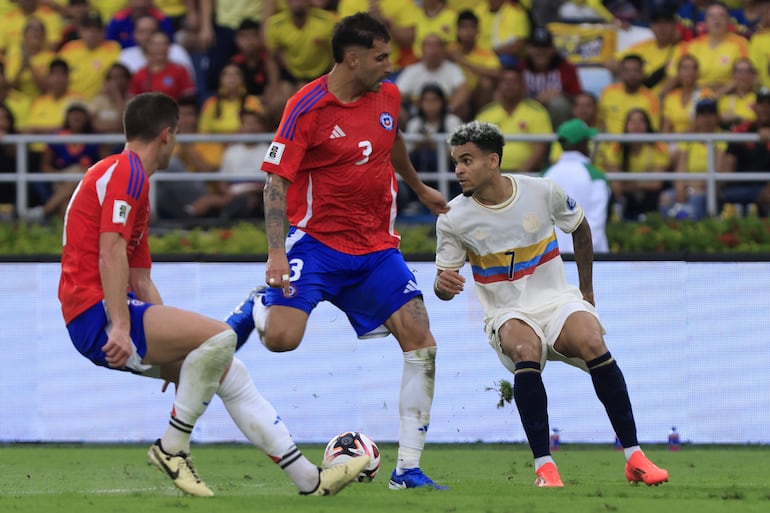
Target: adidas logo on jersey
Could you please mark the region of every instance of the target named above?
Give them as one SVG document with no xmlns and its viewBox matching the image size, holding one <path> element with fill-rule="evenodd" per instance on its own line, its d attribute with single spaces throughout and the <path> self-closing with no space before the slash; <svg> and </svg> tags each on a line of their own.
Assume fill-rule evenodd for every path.
<svg viewBox="0 0 770 513">
<path fill-rule="evenodd" d="M 404 294 L 410 294 L 408 293 L 419 291 L 419 288 L 415 281 L 411 280 L 410 279 L 402 293 Z"/>
<path fill-rule="evenodd" d="M 337 125 L 335 125 L 333 129 L 329 138 L 330 139 L 334 139 L 344 137 L 346 136 L 345 132 Z"/>
</svg>

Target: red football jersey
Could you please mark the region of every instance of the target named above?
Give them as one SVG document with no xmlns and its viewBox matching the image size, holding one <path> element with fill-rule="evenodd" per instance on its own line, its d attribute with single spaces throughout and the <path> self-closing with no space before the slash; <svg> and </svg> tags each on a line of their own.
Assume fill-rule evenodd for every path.
<svg viewBox="0 0 770 513">
<path fill-rule="evenodd" d="M 400 106 L 400 93 L 392 82 L 383 82 L 379 92 L 369 92 L 353 103 L 342 103 L 328 91 L 327 76 L 323 76 L 306 85 L 288 101 L 279 128 L 261 167 L 265 172 L 277 174 L 292 182 L 287 196 L 287 215 L 290 223 L 327 245 L 343 253 L 357 255 L 398 247 L 400 239 L 395 229 L 397 182 L 391 162 L 391 152 L 397 132 L 397 118 Z"/>
<path fill-rule="evenodd" d="M 139 157 L 134 152 L 126 151 L 99 161 L 88 170 L 73 194 L 65 215 L 61 263 L 62 267 L 58 294 L 66 324 L 104 298 L 99 269 L 99 235 L 104 232 L 117 232 L 128 242 L 127 251 L 129 266 L 135 268 L 151 268 L 151 260 L 147 236 L 149 217 L 149 182 Z"/>
<path fill-rule="evenodd" d="M 161 92 L 177 100 L 181 99 L 182 97 L 194 95 L 196 90 L 193 80 L 186 68 L 178 64 L 169 62 L 164 69 L 156 73 L 151 72 L 148 66 L 141 67 L 132 77 L 129 89 L 129 93 L 131 96 L 146 92 Z"/>
</svg>

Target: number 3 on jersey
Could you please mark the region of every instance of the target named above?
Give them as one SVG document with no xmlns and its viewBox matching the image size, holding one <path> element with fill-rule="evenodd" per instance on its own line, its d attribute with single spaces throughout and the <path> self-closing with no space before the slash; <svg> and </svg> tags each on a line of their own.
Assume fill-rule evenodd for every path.
<svg viewBox="0 0 770 513">
<path fill-rule="evenodd" d="M 363 158 L 359 160 L 354 164 L 358 165 L 362 165 L 368 162 L 370 156 L 372 152 L 372 145 L 369 140 L 359 141 L 358 146 L 360 148 L 362 148 L 362 152 Z"/>
</svg>

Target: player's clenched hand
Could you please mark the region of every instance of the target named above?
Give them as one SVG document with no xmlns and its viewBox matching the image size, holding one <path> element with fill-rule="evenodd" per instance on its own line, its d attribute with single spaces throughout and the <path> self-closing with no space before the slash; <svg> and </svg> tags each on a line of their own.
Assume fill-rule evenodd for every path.
<svg viewBox="0 0 770 513">
<path fill-rule="evenodd" d="M 106 360 L 111 367 L 120 368 L 124 367 L 128 360 L 131 354 L 131 342 L 129 334 L 127 331 L 118 330 L 113 328 L 109 334 L 107 343 L 101 348 L 106 355 Z"/>
<path fill-rule="evenodd" d="M 439 274 L 437 275 L 434 286 L 435 290 L 440 297 L 448 299 L 462 292 L 464 289 L 465 278 L 456 270 L 444 270 Z"/>
<path fill-rule="evenodd" d="M 288 297 L 290 294 L 290 271 L 287 257 L 285 251 L 281 250 L 269 250 L 266 266 L 266 274 L 265 281 L 268 286 L 282 289 L 284 296 Z"/>
<path fill-rule="evenodd" d="M 434 215 L 448 212 L 449 208 L 446 200 L 442 194 L 437 190 L 426 185 L 418 194 L 419 199 L 431 212 Z"/>
</svg>

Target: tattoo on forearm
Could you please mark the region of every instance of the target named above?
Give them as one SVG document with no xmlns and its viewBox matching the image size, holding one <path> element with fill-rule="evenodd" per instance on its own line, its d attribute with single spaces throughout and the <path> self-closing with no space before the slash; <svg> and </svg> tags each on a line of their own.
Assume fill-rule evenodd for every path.
<svg viewBox="0 0 770 513">
<path fill-rule="evenodd" d="M 274 180 L 270 177 L 263 192 L 264 202 L 265 224 L 268 243 L 268 248 L 279 248 L 283 246 L 285 242 L 284 222 L 286 218 L 286 183 L 282 180 Z"/>
</svg>

